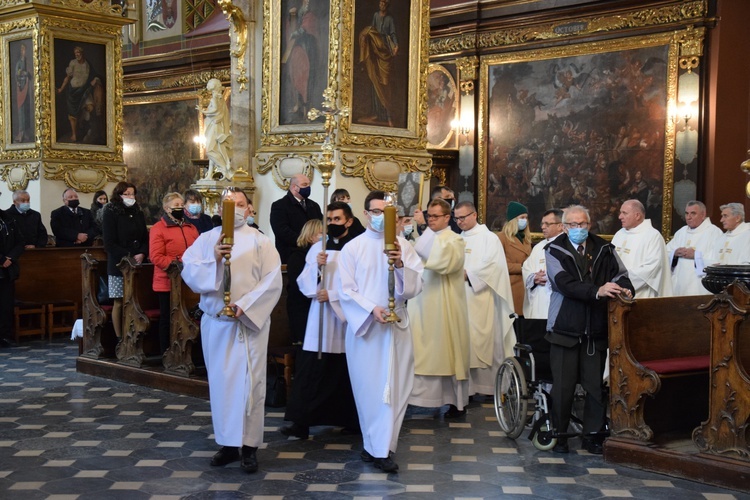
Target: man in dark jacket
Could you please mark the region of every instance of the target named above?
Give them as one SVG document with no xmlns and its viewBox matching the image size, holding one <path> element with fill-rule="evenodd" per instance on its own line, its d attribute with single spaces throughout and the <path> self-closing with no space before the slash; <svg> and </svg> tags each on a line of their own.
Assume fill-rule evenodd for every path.
<svg viewBox="0 0 750 500">
<path fill-rule="evenodd" d="M 18 190 L 13 193 L 13 203 L 6 212 L 7 215 L 14 219 L 17 228 L 23 238 L 24 245 L 26 249 L 35 248 L 44 248 L 47 244 L 48 234 L 42 222 L 40 213 L 30 208 L 30 196 L 28 192 L 24 190 Z"/>
<path fill-rule="evenodd" d="M 84 246 L 91 246 L 95 237 L 101 234 L 93 219 L 90 210 L 81 207 L 76 189 L 68 188 L 63 193 L 63 206 L 51 212 L 50 222 L 52 231 L 56 239 L 56 246 L 61 247 Z"/>
<path fill-rule="evenodd" d="M 18 259 L 24 250 L 23 239 L 16 227 L 14 220 L 9 216 L 6 211 L 0 210 L 0 346 L 5 347 L 9 346 L 13 338 L 14 304 L 14 282 L 19 276 L 19 266 Z"/>
<path fill-rule="evenodd" d="M 584 411 L 582 448 L 593 454 L 602 454 L 603 438 L 596 434 L 604 427 L 607 403 L 602 379 L 605 365 L 608 342 L 607 299 L 622 294 L 631 298 L 635 292 L 627 271 L 610 243 L 595 235 L 588 233 L 590 218 L 588 210 L 578 204 L 565 209 L 563 220 L 565 233 L 546 246 L 545 253 L 548 278 L 552 286 L 546 337 L 551 343 L 550 358 L 553 380 L 551 413 L 557 432 L 567 433 L 576 384 L 580 383 L 586 392 Z M 553 450 L 558 453 L 568 453 L 567 438 L 561 436 Z"/>
<path fill-rule="evenodd" d="M 317 219 L 322 220 L 322 212 L 320 206 L 314 201 L 309 198 L 311 190 L 309 178 L 301 173 L 291 177 L 289 188 L 286 195 L 271 205 L 270 222 L 275 238 L 275 245 L 281 257 L 281 262 L 285 264 L 292 250 L 296 248 L 296 242 L 304 225 L 308 220 Z"/>
</svg>

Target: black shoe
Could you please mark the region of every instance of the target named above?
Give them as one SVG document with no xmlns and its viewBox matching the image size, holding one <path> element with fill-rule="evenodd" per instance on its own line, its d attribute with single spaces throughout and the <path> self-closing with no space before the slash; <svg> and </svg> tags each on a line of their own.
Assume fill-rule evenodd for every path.
<svg viewBox="0 0 750 500">
<path fill-rule="evenodd" d="M 368 452 L 365 450 L 363 450 L 360 455 L 361 458 L 363 462 L 370 463 L 374 461 L 375 460 L 373 456 Z"/>
<path fill-rule="evenodd" d="M 212 466 L 223 466 L 236 461 L 240 460 L 239 448 L 237 447 L 223 446 L 212 458 L 210 464 Z"/>
<path fill-rule="evenodd" d="M 256 455 L 257 447 L 252 447 L 243 445 L 242 448 L 241 458 L 241 462 L 240 466 L 245 472 L 252 473 L 257 472 L 258 468 L 258 464 Z"/>
<path fill-rule="evenodd" d="M 385 458 L 374 458 L 374 467 L 387 473 L 396 472 L 399 468 L 397 464 L 389 457 Z"/>
<path fill-rule="evenodd" d="M 581 449 L 585 450 L 589 453 L 596 455 L 603 455 L 603 444 L 597 440 L 589 438 L 583 438 L 582 443 Z"/>
<path fill-rule="evenodd" d="M 558 440 L 552 450 L 554 452 L 552 453 L 565 454 L 569 453 L 569 448 L 568 443 L 566 438 L 558 438 Z"/>
<path fill-rule="evenodd" d="M 458 410 L 458 408 L 454 405 L 449 405 L 449 409 L 443 414 L 444 418 L 459 418 L 465 416 L 467 412 L 464 408 L 464 410 Z"/>
<path fill-rule="evenodd" d="M 295 422 L 290 425 L 281 427 L 279 430 L 284 436 L 291 437 L 296 437 L 300 439 L 304 440 L 309 438 L 309 427 L 296 424 Z"/>
</svg>

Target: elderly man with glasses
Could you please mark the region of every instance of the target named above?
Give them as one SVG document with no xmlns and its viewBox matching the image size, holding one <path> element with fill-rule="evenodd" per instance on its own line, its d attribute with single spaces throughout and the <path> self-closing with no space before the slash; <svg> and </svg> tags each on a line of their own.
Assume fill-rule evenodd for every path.
<svg viewBox="0 0 750 500">
<path fill-rule="evenodd" d="M 557 433 L 567 433 L 576 384 L 580 383 L 586 392 L 584 411 L 582 448 L 593 454 L 602 454 L 603 439 L 599 433 L 605 427 L 606 403 L 603 379 L 608 342 L 607 299 L 622 294 L 630 298 L 634 292 L 627 270 L 618 256 L 613 245 L 598 236 L 589 233 L 590 217 L 587 209 L 579 205 L 566 208 L 563 217 L 565 233 L 547 245 L 545 255 L 547 274 L 552 286 L 546 338 L 551 343 L 550 360 L 553 382 L 551 393 L 551 412 Z M 568 437 L 562 435 L 553 449 L 555 453 L 568 453 Z"/>
<path fill-rule="evenodd" d="M 470 352 L 469 329 L 464 282 L 465 241 L 450 229 L 451 206 L 442 199 L 433 199 L 427 207 L 427 228 L 417 242 L 414 248 L 424 264 L 424 290 L 422 294 L 408 303 L 408 308 L 414 341 L 415 373 L 414 386 L 409 403 L 418 406 L 434 408 L 450 405 L 444 417 L 453 418 L 465 415 L 464 405 L 468 405 Z"/>
<path fill-rule="evenodd" d="M 513 321 L 510 317 L 514 310 L 512 292 L 507 264 L 503 247 L 498 237 L 483 224 L 478 223 L 476 208 L 472 202 L 465 201 L 458 204 L 454 212 L 454 219 L 462 230 L 461 236 L 465 242 L 464 286 L 466 294 L 471 348 L 469 394 L 494 395 L 495 375 L 506 356 L 512 355 L 516 339 L 513 329 Z"/>
<path fill-rule="evenodd" d="M 525 288 L 525 294 L 523 308 L 524 318 L 531 319 L 547 319 L 551 292 L 550 284 L 547 278 L 545 260 L 545 247 L 563 233 L 562 217 L 563 211 L 559 209 L 550 209 L 543 214 L 541 226 L 544 239 L 534 246 L 529 256 L 522 265 L 522 275 Z"/>
</svg>

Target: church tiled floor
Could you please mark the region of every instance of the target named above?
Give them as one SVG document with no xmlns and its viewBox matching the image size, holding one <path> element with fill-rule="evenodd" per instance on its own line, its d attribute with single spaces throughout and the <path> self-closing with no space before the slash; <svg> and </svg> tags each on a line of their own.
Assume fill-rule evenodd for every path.
<svg viewBox="0 0 750 500">
<path fill-rule="evenodd" d="M 578 450 L 564 456 L 536 450 L 528 439 L 510 440 L 501 433 L 490 404 L 470 406 L 467 416 L 452 423 L 419 410 L 408 412 L 395 458 L 401 469 L 397 474 L 383 474 L 360 460 L 361 437 L 342 434 L 337 428 L 313 428 L 310 440 L 285 439 L 277 430 L 283 421 L 283 410 L 267 410 L 264 447 L 258 452 L 260 471 L 252 475 L 244 473 L 236 462 L 224 468 L 212 468 L 207 463 L 217 449 L 212 436 L 209 406 L 207 401 L 78 374 L 75 370 L 76 344 L 59 340 L 53 343 L 33 342 L 13 348 L 0 348 L 0 499 L 127 499 L 342 498 L 525 498 L 607 498 L 612 497 L 719 500 L 750 497 L 741 493 L 604 463 L 603 459 Z"/>
</svg>

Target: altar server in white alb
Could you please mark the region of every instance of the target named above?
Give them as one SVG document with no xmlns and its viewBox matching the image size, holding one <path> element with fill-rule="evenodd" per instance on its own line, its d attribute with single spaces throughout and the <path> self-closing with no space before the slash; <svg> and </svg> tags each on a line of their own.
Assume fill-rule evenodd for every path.
<svg viewBox="0 0 750 500">
<path fill-rule="evenodd" d="M 263 439 L 267 352 L 271 313 L 281 294 L 282 284 L 279 255 L 270 239 L 245 223 L 252 207 L 244 191 L 234 188 L 225 196 L 235 201 L 233 246 L 222 244 L 222 228 L 218 227 L 201 235 L 183 256 L 182 278 L 193 291 L 200 294 L 200 308 L 204 312 L 201 322 L 201 340 L 208 376 L 210 401 L 215 441 L 222 447 L 211 460 L 211 466 L 222 466 L 240 459 L 243 470 L 254 473 L 258 468 L 256 452 Z M 234 318 L 218 315 L 224 306 L 223 295 L 224 256 L 231 254 L 231 305 L 237 311 Z"/>
<path fill-rule="evenodd" d="M 362 432 L 364 449 L 361 455 L 363 462 L 373 462 L 375 467 L 385 472 L 394 472 L 399 468 L 390 455 L 396 451 L 398 437 L 413 384 L 414 370 L 413 344 L 405 302 L 417 296 L 422 290 L 422 263 L 412 246 L 401 237 L 396 238 L 398 249 L 389 253 L 395 261 L 395 311 L 401 320 L 396 323 L 385 322 L 388 315 L 388 256 L 384 252 L 384 220 L 385 196 L 382 191 L 373 191 L 366 196 L 364 216 L 367 220 L 366 231 L 343 247 L 339 256 L 339 274 L 341 282 L 340 304 L 348 324 L 345 343 L 348 367 Z"/>
<path fill-rule="evenodd" d="M 472 202 L 464 201 L 457 205 L 454 212 L 454 219 L 462 230 L 461 235 L 465 241 L 464 286 L 466 295 L 471 346 L 470 365 L 469 395 L 478 394 L 489 395 L 494 394 L 495 375 L 506 356 L 512 355 L 516 339 L 511 316 L 514 312 L 512 292 L 507 264 L 503 247 L 498 237 L 483 224 L 478 224 L 476 208 Z"/>
<path fill-rule="evenodd" d="M 563 211 L 559 209 L 550 209 L 543 214 L 541 226 L 544 239 L 534 246 L 529 256 L 522 265 L 522 275 L 525 289 L 523 309 L 525 319 L 547 319 L 551 293 L 551 284 L 548 280 L 546 272 L 545 249 L 546 245 L 555 240 L 563 231 L 562 219 Z"/>
<path fill-rule="evenodd" d="M 417 406 L 436 408 L 449 405 L 444 418 L 455 418 L 465 415 L 469 397 L 470 341 L 464 281 L 465 241 L 448 227 L 451 214 L 450 204 L 441 199 L 433 199 L 427 207 L 427 228 L 421 235 L 414 248 L 422 260 L 425 269 L 423 274 L 424 292 L 408 304 L 414 343 L 415 365 L 415 381 L 409 403 Z"/>
<path fill-rule="evenodd" d="M 628 271 L 629 277 L 636 291 L 635 298 L 663 297 L 672 296 L 672 284 L 670 268 L 664 240 L 660 233 L 652 226 L 650 219 L 645 219 L 645 208 L 639 200 L 627 200 L 621 206 L 619 218 L 623 227 L 614 235 L 612 243 L 616 248 L 617 253 Z"/>
<path fill-rule="evenodd" d="M 746 265 L 750 264 L 750 223 L 745 222 L 745 213 L 743 205 L 739 203 L 729 203 L 720 207 L 721 211 L 721 221 L 723 228 L 726 232 L 716 242 L 716 248 L 718 256 L 717 264 L 724 265 Z"/>
<path fill-rule="evenodd" d="M 701 279 L 705 275 L 704 268 L 717 260 L 717 256 L 715 252 L 716 242 L 722 235 L 721 230 L 707 217 L 705 204 L 699 201 L 694 200 L 687 203 L 685 211 L 686 226 L 681 227 L 666 246 L 669 262 L 671 263 L 673 290 L 674 296 L 705 295 L 712 293 L 702 286 Z"/>
</svg>

